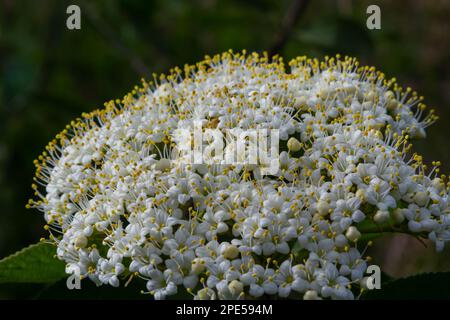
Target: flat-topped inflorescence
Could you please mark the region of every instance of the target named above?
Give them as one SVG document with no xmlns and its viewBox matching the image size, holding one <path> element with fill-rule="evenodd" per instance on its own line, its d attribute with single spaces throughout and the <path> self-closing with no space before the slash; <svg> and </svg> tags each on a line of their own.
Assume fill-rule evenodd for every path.
<svg viewBox="0 0 450 320">
<path fill-rule="evenodd" d="M 143 290 L 162 300 L 185 288 L 196 299 L 237 299 L 270 297 L 354 299 L 364 289 L 365 272 L 370 258 L 365 256 L 365 234 L 379 230 L 405 232 L 429 238 L 439 251 L 450 238 L 449 191 L 446 176 L 439 176 L 439 162 L 433 162 L 433 168 L 429 171 L 419 155 L 410 153 L 410 138 L 425 138 L 425 128 L 437 119 L 432 111 L 427 112 L 421 98 L 409 88 L 404 90 L 372 67 L 361 67 L 354 58 L 336 56 L 322 61 L 300 57 L 289 62 L 289 72 L 280 57 L 269 59 L 267 55 L 236 53 L 230 51 L 204 60 L 196 65 L 177 68 L 137 87 L 121 100 L 107 102 L 104 109 L 85 114 L 64 129 L 36 161 L 35 198 L 27 205 L 43 211 L 51 242 L 57 244 L 57 256 L 67 263 L 67 273 L 77 272 L 98 284 L 120 285 L 130 281 L 142 281 Z M 278 174 L 263 176 L 256 174 L 254 166 L 238 165 L 186 164 L 172 160 L 174 147 L 173 134 L 177 129 L 191 127 L 194 121 L 201 121 L 205 128 L 277 129 L 280 134 L 280 168 Z"/>
</svg>

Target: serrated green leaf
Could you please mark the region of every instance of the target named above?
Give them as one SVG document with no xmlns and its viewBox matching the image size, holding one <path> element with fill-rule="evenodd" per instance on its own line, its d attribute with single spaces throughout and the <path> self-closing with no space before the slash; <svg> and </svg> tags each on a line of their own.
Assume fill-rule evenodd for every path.
<svg viewBox="0 0 450 320">
<path fill-rule="evenodd" d="M 55 258 L 56 249 L 53 245 L 45 243 L 36 243 L 17 252 L 12 255 L 0 260 L 0 283 L 52 283 L 61 279 L 67 276 L 65 272 L 65 267 L 64 263 Z"/>
<path fill-rule="evenodd" d="M 400 279 L 392 280 L 382 284 L 381 289 L 367 291 L 361 298 L 365 300 L 383 300 L 406 299 L 450 299 L 450 272 L 442 272 L 440 273 L 427 273 Z"/>
</svg>

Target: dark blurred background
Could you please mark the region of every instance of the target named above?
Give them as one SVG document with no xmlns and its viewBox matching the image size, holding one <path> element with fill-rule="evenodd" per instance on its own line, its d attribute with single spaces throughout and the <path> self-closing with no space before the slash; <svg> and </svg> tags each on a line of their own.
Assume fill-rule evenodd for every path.
<svg viewBox="0 0 450 320">
<path fill-rule="evenodd" d="M 415 150 L 424 154 L 427 161 L 440 160 L 443 164 L 442 172 L 450 172 L 449 120 L 450 116 L 450 1 L 409 0 L 405 1 L 297 0 L 197 0 L 193 1 L 171 0 L 141 1 L 133 0 L 81 1 L 43 0 L 0 0 L 0 258 L 44 237 L 43 218 L 37 211 L 25 210 L 24 206 L 32 194 L 30 186 L 34 172 L 33 162 L 47 143 L 70 121 L 82 113 L 102 106 L 104 101 L 123 96 L 143 77 L 151 78 L 151 72 L 167 72 L 171 67 L 201 60 L 205 54 L 215 54 L 229 49 L 238 50 L 277 52 L 288 60 L 299 55 L 318 57 L 339 53 L 357 56 L 363 64 L 373 65 L 406 86 L 410 86 L 426 97 L 427 104 L 435 108 L 441 119 L 429 129 L 427 139 L 416 143 Z M 450 270 L 449 251 L 439 256 L 413 239 L 405 237 L 384 239 L 372 252 L 387 273 L 398 276 L 425 271 Z M 81 7 L 81 30 L 67 30 L 66 25 L 66 9 L 71 3 Z M 366 9 L 372 3 L 381 7 L 381 30 L 368 30 L 366 26 Z"/>
</svg>

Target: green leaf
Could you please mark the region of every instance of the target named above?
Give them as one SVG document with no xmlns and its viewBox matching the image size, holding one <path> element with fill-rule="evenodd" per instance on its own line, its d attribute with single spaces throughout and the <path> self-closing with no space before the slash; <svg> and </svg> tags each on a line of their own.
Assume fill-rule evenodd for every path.
<svg viewBox="0 0 450 320">
<path fill-rule="evenodd" d="M 12 255 L 0 260 L 0 283 L 52 283 L 66 277 L 65 268 L 64 263 L 55 258 L 56 249 L 53 245 L 41 242 L 41 243 L 34 244 L 17 252 Z"/>
<path fill-rule="evenodd" d="M 375 289 L 366 292 L 362 297 L 363 300 L 383 300 L 406 299 L 450 299 L 450 272 L 443 272 L 441 273 L 426 273 L 406 278 L 398 279 L 389 281 L 383 284 L 379 290 Z"/>
<path fill-rule="evenodd" d="M 362 234 L 362 235 L 358 241 L 358 243 L 368 244 L 366 243 L 368 242 L 381 237 L 383 236 L 383 233 L 379 232 L 380 233 L 366 233 Z"/>
</svg>

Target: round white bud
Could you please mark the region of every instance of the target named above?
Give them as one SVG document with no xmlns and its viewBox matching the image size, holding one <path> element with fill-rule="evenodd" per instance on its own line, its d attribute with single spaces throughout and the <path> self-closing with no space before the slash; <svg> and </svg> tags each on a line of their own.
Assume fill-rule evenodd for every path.
<svg viewBox="0 0 450 320">
<path fill-rule="evenodd" d="M 155 169 L 160 171 L 164 171 L 171 168 L 171 163 L 169 159 L 165 158 L 162 158 L 156 162 L 155 165 Z"/>
<path fill-rule="evenodd" d="M 304 96 L 299 96 L 301 97 L 296 97 L 294 100 L 294 106 L 295 108 L 299 108 L 303 106 L 306 106 L 307 104 L 307 98 Z"/>
<path fill-rule="evenodd" d="M 296 138 L 292 137 L 288 140 L 287 145 L 288 149 L 293 152 L 296 152 L 300 150 L 302 146 L 302 144 Z"/>
<path fill-rule="evenodd" d="M 358 189 L 356 192 L 356 197 L 363 201 L 365 201 L 366 197 L 366 193 L 364 189 Z"/>
<path fill-rule="evenodd" d="M 445 185 L 441 179 L 437 177 L 432 180 L 431 184 L 434 188 L 440 192 L 444 190 Z"/>
<path fill-rule="evenodd" d="M 374 216 L 373 219 L 376 223 L 381 224 L 387 222 L 389 218 L 389 212 L 385 210 L 378 210 Z"/>
<path fill-rule="evenodd" d="M 395 95 L 393 91 L 389 90 L 385 92 L 384 95 L 385 99 L 388 100 L 395 99 Z"/>
<path fill-rule="evenodd" d="M 303 297 L 304 300 L 318 300 L 319 296 L 318 298 L 318 293 L 314 290 L 310 290 L 306 291 L 306 292 Z"/>
<path fill-rule="evenodd" d="M 371 101 L 375 101 L 376 97 L 377 97 L 377 93 L 375 91 L 371 90 L 372 91 L 367 92 L 365 95 L 366 100 Z"/>
<path fill-rule="evenodd" d="M 429 197 L 427 193 L 422 191 L 419 191 L 415 193 L 414 198 L 415 203 L 420 206 L 424 206 L 428 203 L 429 199 Z"/>
<path fill-rule="evenodd" d="M 239 249 L 234 245 L 227 245 L 223 250 L 222 254 L 225 258 L 230 260 L 233 259 L 237 258 L 239 254 Z"/>
<path fill-rule="evenodd" d="M 358 240 L 361 236 L 361 234 L 355 226 L 350 226 L 347 230 L 345 235 L 349 240 L 354 242 L 358 241 Z"/>
<path fill-rule="evenodd" d="M 77 237 L 74 242 L 75 247 L 80 248 L 84 248 L 86 247 L 88 243 L 88 239 L 85 236 L 81 235 Z"/>
<path fill-rule="evenodd" d="M 322 216 L 325 216 L 329 214 L 330 206 L 328 202 L 324 200 L 319 200 L 316 205 L 317 212 Z"/>
<path fill-rule="evenodd" d="M 396 109 L 398 105 L 398 102 L 394 99 L 392 99 L 387 102 L 386 106 L 388 110 L 392 111 Z"/>
<path fill-rule="evenodd" d="M 329 88 L 324 88 L 320 90 L 318 94 L 321 99 L 324 100 L 331 98 L 335 91 Z"/>
</svg>

